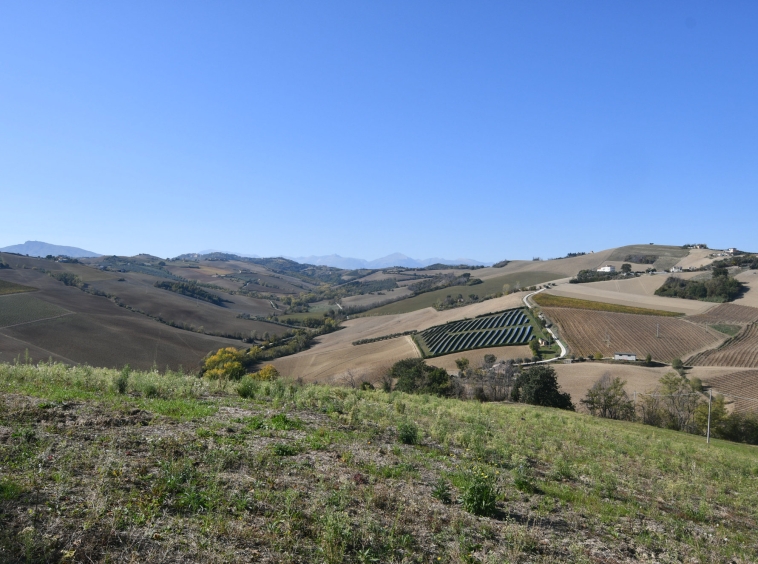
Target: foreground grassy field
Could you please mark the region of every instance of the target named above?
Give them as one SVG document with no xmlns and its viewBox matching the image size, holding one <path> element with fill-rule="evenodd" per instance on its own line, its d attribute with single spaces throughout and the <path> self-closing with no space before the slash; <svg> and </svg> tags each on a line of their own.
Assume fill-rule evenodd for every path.
<svg viewBox="0 0 758 564">
<path fill-rule="evenodd" d="M 758 451 L 753 448 L 653 428 L 598 419 L 574 413 L 518 405 L 488 404 L 322 386 L 298 386 L 280 381 L 252 386 L 250 399 L 239 398 L 232 385 L 221 386 L 177 373 L 123 373 L 113 370 L 6 364 L 0 366 L 0 559 L 4 562 L 557 562 L 751 562 L 758 551 L 757 508 Z"/>
</svg>

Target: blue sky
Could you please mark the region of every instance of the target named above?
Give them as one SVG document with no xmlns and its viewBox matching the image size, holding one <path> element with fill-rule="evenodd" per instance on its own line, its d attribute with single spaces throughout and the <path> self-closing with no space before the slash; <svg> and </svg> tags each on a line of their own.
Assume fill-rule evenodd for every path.
<svg viewBox="0 0 758 564">
<path fill-rule="evenodd" d="M 758 8 L 757 2 L 434 2 L 3 2 L 0 14 L 0 247 L 33 239 L 118 254 L 148 252 L 164 257 L 213 247 L 263 255 L 339 254 L 371 259 L 397 251 L 416 257 L 467 257 L 483 260 L 546 257 L 640 242 L 681 244 L 696 242 L 758 250 L 755 214 L 758 192 Z"/>
</svg>

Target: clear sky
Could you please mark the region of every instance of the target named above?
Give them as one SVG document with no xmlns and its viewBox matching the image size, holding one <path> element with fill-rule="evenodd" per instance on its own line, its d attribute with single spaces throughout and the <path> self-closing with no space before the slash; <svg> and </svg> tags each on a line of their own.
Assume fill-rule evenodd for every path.
<svg viewBox="0 0 758 564">
<path fill-rule="evenodd" d="M 550 257 L 626 244 L 705 242 L 712 246 L 758 250 L 758 2 L 531 1 L 159 2 L 0 2 L 0 247 L 33 239 L 109 253 L 169 256 L 211 248 L 264 255 L 338 254 L 371 259 L 397 251 L 416 257 L 467 257 L 481 260 Z"/>
</svg>

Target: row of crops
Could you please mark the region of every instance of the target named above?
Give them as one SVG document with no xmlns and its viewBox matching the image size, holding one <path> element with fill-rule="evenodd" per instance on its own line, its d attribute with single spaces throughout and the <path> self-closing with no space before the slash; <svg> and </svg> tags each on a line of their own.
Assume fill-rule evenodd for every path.
<svg viewBox="0 0 758 564">
<path fill-rule="evenodd" d="M 494 315 L 468 320 L 464 320 L 433 327 L 419 334 L 419 339 L 432 356 L 486 347 L 523 344 L 528 342 L 534 337 L 534 333 L 527 317 L 521 309 L 513 309 Z"/>
</svg>

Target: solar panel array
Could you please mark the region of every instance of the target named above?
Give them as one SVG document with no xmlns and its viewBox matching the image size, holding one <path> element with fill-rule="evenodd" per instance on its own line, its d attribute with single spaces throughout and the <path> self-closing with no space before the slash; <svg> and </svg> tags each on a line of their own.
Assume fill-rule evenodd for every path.
<svg viewBox="0 0 758 564">
<path fill-rule="evenodd" d="M 433 327 L 421 332 L 419 336 L 431 355 L 439 355 L 479 348 L 496 346 L 525 344 L 534 337 L 532 326 L 522 309 L 513 309 L 494 315 L 467 320 L 463 320 Z"/>
</svg>

